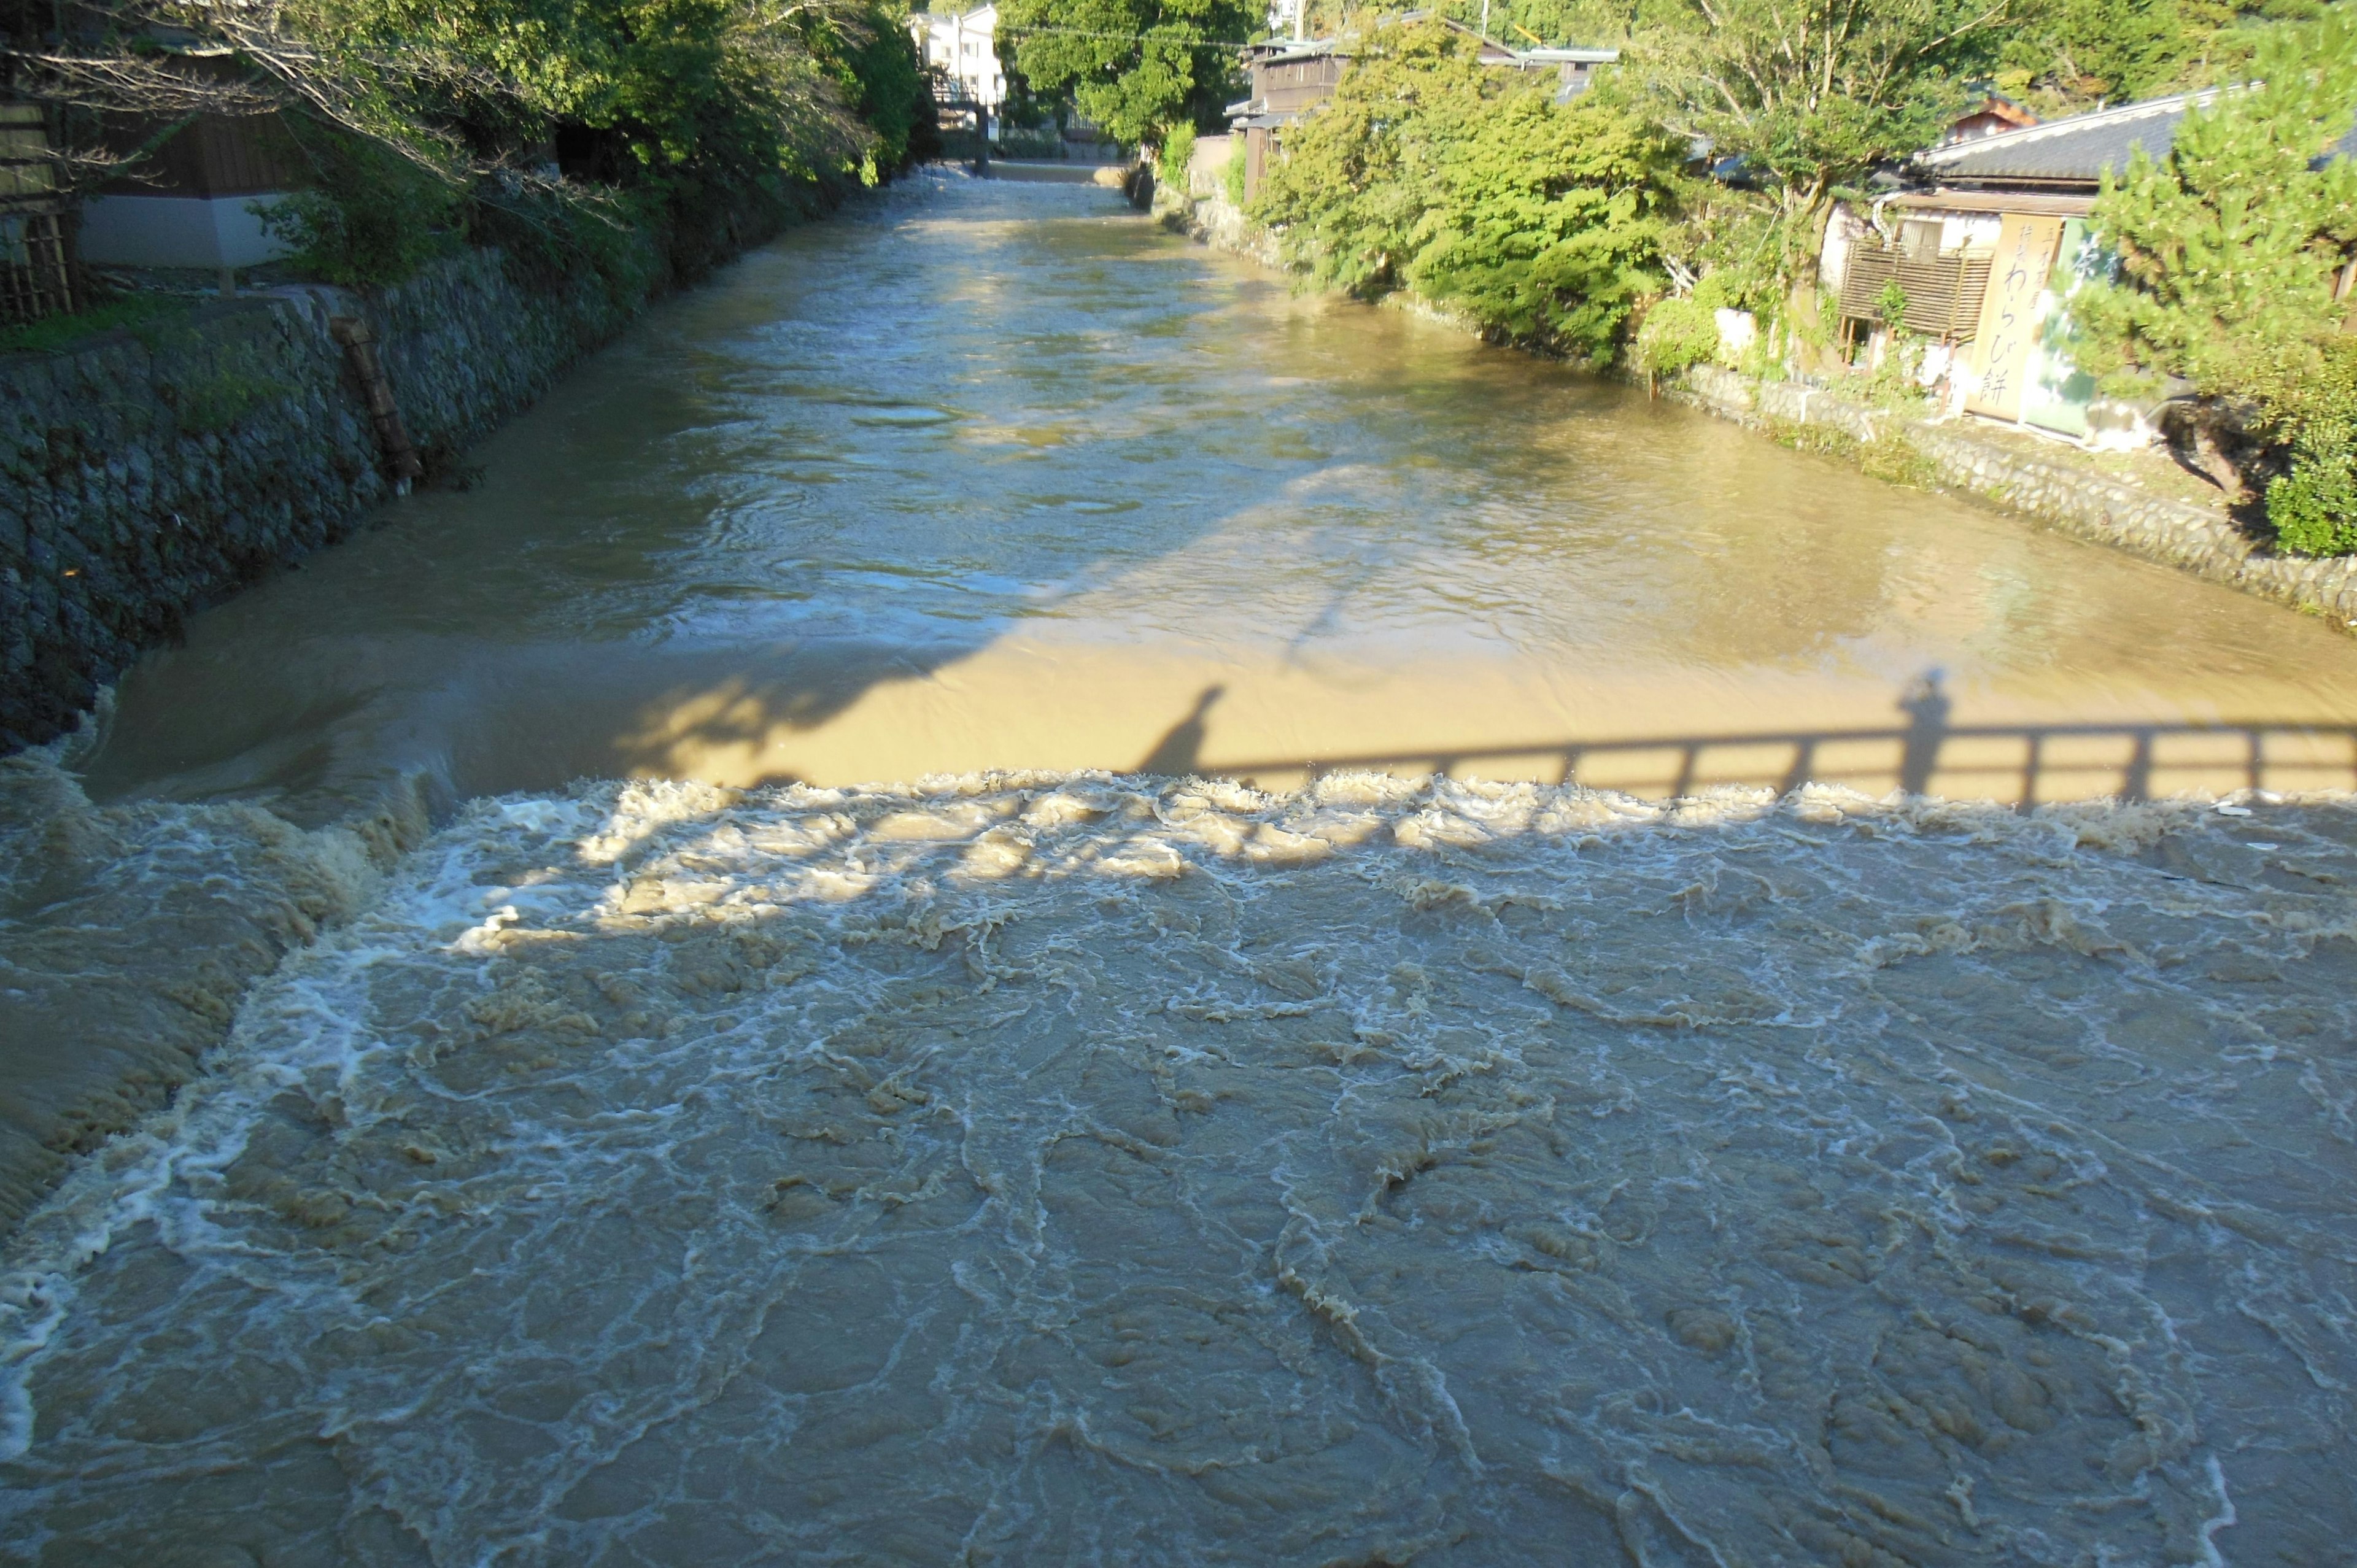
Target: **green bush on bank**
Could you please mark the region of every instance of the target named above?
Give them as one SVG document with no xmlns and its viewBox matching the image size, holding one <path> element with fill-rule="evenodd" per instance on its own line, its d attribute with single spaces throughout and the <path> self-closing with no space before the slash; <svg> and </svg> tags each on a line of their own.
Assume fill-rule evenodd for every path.
<svg viewBox="0 0 2357 1568">
<path fill-rule="evenodd" d="M 1197 144 L 1197 134 L 1192 123 L 1182 123 L 1166 132 L 1158 155 L 1159 177 L 1162 184 L 1182 193 L 1189 188 L 1189 171 Z"/>
<path fill-rule="evenodd" d="M 135 336 L 167 319 L 186 314 L 197 302 L 186 296 L 142 293 L 104 298 L 80 310 L 0 328 L 0 353 L 22 351 L 55 352 L 107 331 L 128 328 Z"/>
<path fill-rule="evenodd" d="M 2357 553 L 2357 343 L 2342 336 L 2326 344 L 2317 372 L 2301 382 L 2289 403 L 2289 469 L 2271 481 L 2266 493 L 2266 513 L 2281 547 L 2296 553 L 2316 556 Z"/>
<path fill-rule="evenodd" d="M 1714 358 L 1720 341 L 1715 312 L 1692 296 L 1663 298 L 1646 312 L 1633 342 L 1634 367 L 1650 376 L 1674 375 Z"/>
<path fill-rule="evenodd" d="M 337 129 L 298 122 L 297 145 L 311 167 L 312 182 L 274 203 L 253 208 L 264 230 L 285 245 L 290 267 L 321 281 L 345 285 L 380 285 L 401 281 L 426 262 L 463 243 L 465 188 L 445 172 L 423 165 L 387 145 Z"/>
</svg>

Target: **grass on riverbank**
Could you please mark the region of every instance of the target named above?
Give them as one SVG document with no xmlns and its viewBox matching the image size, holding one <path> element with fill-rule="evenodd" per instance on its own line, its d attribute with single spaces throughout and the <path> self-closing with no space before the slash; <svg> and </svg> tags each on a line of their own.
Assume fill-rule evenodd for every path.
<svg viewBox="0 0 2357 1568">
<path fill-rule="evenodd" d="M 1885 433 L 1867 442 L 1837 428 L 1771 417 L 1763 419 L 1760 427 L 1780 445 L 1794 450 L 1828 456 L 1851 463 L 1869 477 L 1893 484 L 1928 490 L 1939 488 L 1936 467 L 1915 446 L 1895 434 Z"/>
<path fill-rule="evenodd" d="M 193 309 L 198 301 L 182 295 L 141 293 L 115 296 L 91 308 L 0 328 L 0 353 L 16 352 L 56 353 L 75 347 L 89 338 L 109 331 L 154 325 Z"/>
</svg>

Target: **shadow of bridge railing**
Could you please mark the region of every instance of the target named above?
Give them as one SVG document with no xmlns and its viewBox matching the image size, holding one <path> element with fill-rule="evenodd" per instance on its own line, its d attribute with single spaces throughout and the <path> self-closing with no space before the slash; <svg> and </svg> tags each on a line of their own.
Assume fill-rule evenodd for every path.
<svg viewBox="0 0 2357 1568">
<path fill-rule="evenodd" d="M 2071 723 L 2039 725 L 1948 725 L 1935 688 L 1928 701 L 1902 703 L 1913 722 L 1899 726 L 1536 742 L 1311 758 L 1234 762 L 1204 760 L 1202 772 L 1259 782 L 1362 769 L 1579 783 L 1674 799 L 1714 785 L 1769 785 L 1782 792 L 1813 782 L 2033 804 L 2050 800 L 2109 797 L 2136 801 L 2196 790 L 2357 789 L 2357 725 L 2255 722 L 2202 724 Z"/>
</svg>

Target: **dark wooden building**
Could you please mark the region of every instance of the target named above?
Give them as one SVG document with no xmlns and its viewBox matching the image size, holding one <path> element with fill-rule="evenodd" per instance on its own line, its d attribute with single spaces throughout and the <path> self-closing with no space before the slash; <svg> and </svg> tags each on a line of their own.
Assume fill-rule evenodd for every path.
<svg viewBox="0 0 2357 1568">
<path fill-rule="evenodd" d="M 111 127 L 106 139 L 111 151 L 144 154 L 83 205 L 79 243 L 82 259 L 90 263 L 213 269 L 247 267 L 282 253 L 256 210 L 306 182 L 307 167 L 291 136 L 275 115 L 240 117 L 200 113 L 181 125 L 167 119 L 128 118 Z"/>
</svg>

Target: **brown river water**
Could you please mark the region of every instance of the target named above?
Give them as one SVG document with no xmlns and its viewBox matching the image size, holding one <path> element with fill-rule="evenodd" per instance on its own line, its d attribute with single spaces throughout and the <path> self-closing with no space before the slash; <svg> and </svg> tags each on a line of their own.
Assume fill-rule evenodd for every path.
<svg viewBox="0 0 2357 1568">
<path fill-rule="evenodd" d="M 2357 642 L 2310 620 L 1949 499 L 1900 489 L 1402 314 L 1325 302 L 1159 231 L 1104 191 L 924 177 L 761 252 L 651 318 L 477 454 L 474 488 L 410 497 L 376 530 L 199 618 L 71 745 L 0 766 L 0 1121 L 73 1166 L 0 1255 L 0 1557 L 50 1564 L 1404 1563 L 2306 1564 L 2357 1562 Z"/>
</svg>

